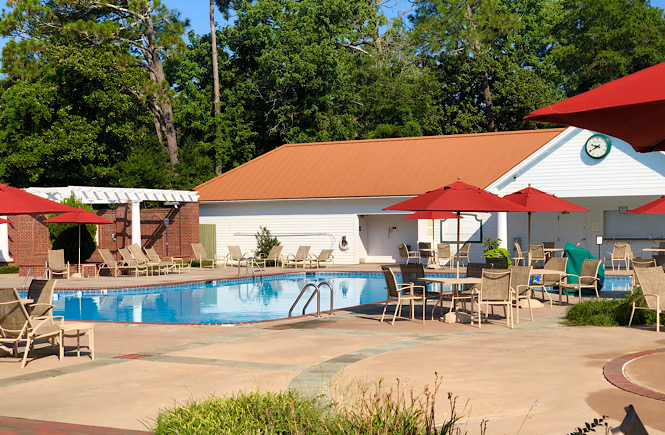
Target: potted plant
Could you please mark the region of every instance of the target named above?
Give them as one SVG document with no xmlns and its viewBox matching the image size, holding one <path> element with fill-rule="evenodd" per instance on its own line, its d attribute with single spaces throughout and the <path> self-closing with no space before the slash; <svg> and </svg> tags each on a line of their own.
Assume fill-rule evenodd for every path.
<svg viewBox="0 0 665 435">
<path fill-rule="evenodd" d="M 499 246 L 501 239 L 486 238 L 483 240 L 484 246 L 484 251 L 482 256 L 486 259 L 486 264 L 492 264 L 494 269 L 507 269 L 512 263 L 510 259 L 510 254 L 508 250 L 504 248 L 499 248 Z"/>
</svg>

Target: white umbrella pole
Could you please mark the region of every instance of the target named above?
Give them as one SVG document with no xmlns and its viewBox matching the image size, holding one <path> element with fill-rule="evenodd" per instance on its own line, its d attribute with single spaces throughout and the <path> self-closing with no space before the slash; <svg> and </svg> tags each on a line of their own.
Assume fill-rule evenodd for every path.
<svg viewBox="0 0 665 435">
<path fill-rule="evenodd" d="M 531 212 L 528 212 L 528 247 L 527 245 L 528 250 L 530 250 L 531 230 Z"/>
<path fill-rule="evenodd" d="M 461 212 L 457 212 L 457 273 L 457 278 L 459 278 L 459 273 L 460 253 L 460 216 Z"/>
<path fill-rule="evenodd" d="M 78 272 L 80 275 L 81 271 L 81 245 L 80 247 L 81 239 L 81 225 L 79 222 L 78 227 Z"/>
</svg>

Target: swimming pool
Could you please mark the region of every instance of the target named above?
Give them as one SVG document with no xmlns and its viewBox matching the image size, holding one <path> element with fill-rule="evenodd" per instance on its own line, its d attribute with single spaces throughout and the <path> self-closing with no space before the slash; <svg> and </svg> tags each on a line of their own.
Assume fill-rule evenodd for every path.
<svg viewBox="0 0 665 435">
<path fill-rule="evenodd" d="M 54 295 L 54 314 L 74 320 L 161 323 L 237 323 L 284 318 L 303 287 L 309 283 L 329 282 L 333 288 L 334 308 L 343 308 L 386 300 L 385 282 L 382 273 L 318 272 L 270 276 L 263 279 L 236 279 L 131 289 L 113 289 L 78 292 L 64 292 Z M 625 291 L 631 288 L 631 279 L 612 276 L 606 278 L 604 290 Z M 329 310 L 330 296 L 327 287 L 322 287 L 321 311 Z M 300 301 L 293 314 L 300 315 L 309 293 Z M 308 307 L 307 314 L 316 313 L 316 299 Z"/>
</svg>

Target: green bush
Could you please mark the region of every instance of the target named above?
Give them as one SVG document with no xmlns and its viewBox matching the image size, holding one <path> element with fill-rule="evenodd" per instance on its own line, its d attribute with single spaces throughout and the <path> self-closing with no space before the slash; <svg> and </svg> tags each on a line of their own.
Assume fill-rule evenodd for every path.
<svg viewBox="0 0 665 435">
<path fill-rule="evenodd" d="M 629 321 L 632 308 L 632 302 L 637 298 L 642 295 L 641 289 L 637 288 L 622 299 L 615 299 L 589 300 L 578 303 L 570 307 L 567 311 L 564 318 L 563 324 L 570 326 L 627 326 Z M 636 310 L 635 315 L 633 320 L 633 324 L 655 324 L 655 312 L 647 310 Z M 665 318 L 661 320 L 661 323 L 665 323 Z"/>
<path fill-rule="evenodd" d="M 273 246 L 279 246 L 280 244 L 277 238 L 272 236 L 269 230 L 265 227 L 260 227 L 260 230 L 255 235 L 257 242 L 257 248 L 254 252 L 254 256 L 257 258 L 268 255 Z"/>
<path fill-rule="evenodd" d="M 11 274 L 18 273 L 19 271 L 19 267 L 17 266 L 0 266 L 0 274 Z"/>
<path fill-rule="evenodd" d="M 49 238 L 54 250 L 60 249 L 64 249 L 65 261 L 72 263 L 78 263 L 79 235 L 79 224 L 51 223 L 47 224 L 50 234 Z M 93 224 L 83 224 L 81 227 L 80 236 L 81 262 L 83 262 L 92 256 L 96 249 L 95 237 L 96 237 L 97 226 Z M 62 203 L 76 208 L 85 209 L 94 213 L 94 209 L 89 205 L 83 203 L 77 199 L 73 193 L 70 197 L 63 200 Z M 57 216 L 59 213 L 49 214 L 49 218 Z"/>
</svg>

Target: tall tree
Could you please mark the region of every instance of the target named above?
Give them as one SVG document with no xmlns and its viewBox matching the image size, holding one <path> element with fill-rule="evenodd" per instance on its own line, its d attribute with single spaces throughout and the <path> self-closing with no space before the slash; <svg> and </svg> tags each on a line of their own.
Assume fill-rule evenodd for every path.
<svg viewBox="0 0 665 435">
<path fill-rule="evenodd" d="M 155 119 L 155 124 L 160 141 L 165 138 L 171 164 L 174 169 L 178 161 L 178 145 L 170 96 L 170 87 L 165 78 L 162 60 L 173 48 L 183 44 L 181 37 L 184 31 L 185 23 L 180 21 L 178 13 L 165 7 L 159 0 L 119 1 L 97 0 L 82 0 L 78 1 L 62 0 L 44 0 L 37 2 L 30 0 L 17 0 L 7 4 L 11 8 L 0 16 L 0 23 L 3 34 L 17 41 L 27 55 L 36 55 L 35 49 L 46 38 L 65 30 L 73 32 L 93 44 L 111 41 L 125 44 L 136 57 L 140 65 L 147 70 L 153 85 L 148 88 L 145 95 Z"/>
<path fill-rule="evenodd" d="M 210 0 L 209 10 L 210 22 L 211 53 L 213 81 L 213 93 L 214 111 L 215 117 L 218 117 L 220 112 L 220 101 L 219 78 L 218 65 L 217 44 L 215 18 L 215 0 Z"/>
</svg>

